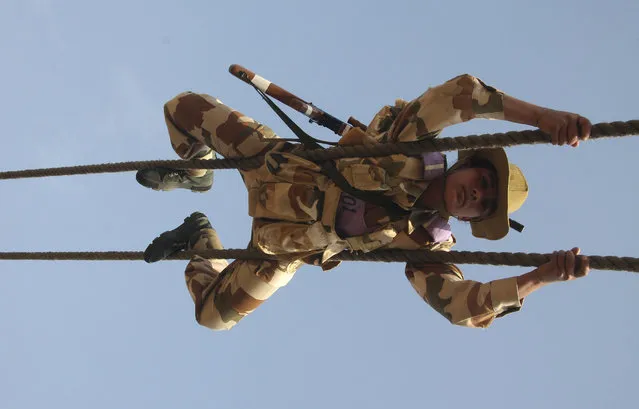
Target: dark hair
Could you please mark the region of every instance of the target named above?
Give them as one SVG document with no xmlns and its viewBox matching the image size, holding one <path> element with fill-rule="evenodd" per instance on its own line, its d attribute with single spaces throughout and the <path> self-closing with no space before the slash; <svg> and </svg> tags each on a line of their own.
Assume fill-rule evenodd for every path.
<svg viewBox="0 0 639 409">
<path fill-rule="evenodd" d="M 475 168 L 486 169 L 494 175 L 495 183 L 498 183 L 497 178 L 497 171 L 493 164 L 489 160 L 479 157 L 475 156 L 471 156 L 455 163 L 448 171 L 448 173 L 452 173 L 459 170 L 466 169 Z M 495 204 L 495 208 L 490 211 L 486 216 L 481 216 L 473 218 L 468 221 L 472 222 L 478 222 L 482 220 L 491 215 L 497 209 Z"/>
<path fill-rule="evenodd" d="M 456 162 L 449 170 L 450 174 L 451 173 L 458 170 L 470 168 L 482 168 L 488 170 L 497 175 L 497 171 L 493 164 L 489 160 L 475 156 L 471 156 L 460 161 Z"/>
</svg>

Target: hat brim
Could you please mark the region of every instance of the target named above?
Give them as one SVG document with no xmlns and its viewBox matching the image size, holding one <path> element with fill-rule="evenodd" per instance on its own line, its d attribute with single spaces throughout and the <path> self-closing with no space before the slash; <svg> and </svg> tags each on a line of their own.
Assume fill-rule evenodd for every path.
<svg viewBox="0 0 639 409">
<path fill-rule="evenodd" d="M 501 148 L 490 148 L 492 149 L 469 150 L 464 150 L 459 152 L 459 161 L 469 157 L 475 157 L 487 160 L 494 166 L 497 174 L 497 207 L 493 214 L 484 220 L 477 222 L 470 222 L 472 233 L 475 237 L 493 240 L 498 240 L 506 236 L 509 231 L 508 199 L 510 172 L 508 159 L 505 150 Z"/>
</svg>

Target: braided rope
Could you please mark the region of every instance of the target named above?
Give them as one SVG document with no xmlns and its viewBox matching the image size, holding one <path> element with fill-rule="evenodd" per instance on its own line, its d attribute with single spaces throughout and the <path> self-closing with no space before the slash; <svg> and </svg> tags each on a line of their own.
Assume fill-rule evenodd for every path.
<svg viewBox="0 0 639 409">
<path fill-rule="evenodd" d="M 25 170 L 0 172 L 0 179 L 12 179 L 75 175 L 125 172 L 158 167 L 188 169 L 223 169 L 244 168 L 246 169 L 259 167 L 263 162 L 263 157 L 252 157 L 254 158 L 203 160 L 162 160 L 140 161 L 109 163 L 51 168 L 29 169 Z"/>
<path fill-rule="evenodd" d="M 525 130 L 491 134 L 473 135 L 458 137 L 426 139 L 421 141 L 370 145 L 337 146 L 321 150 L 311 150 L 296 152 L 298 156 L 315 161 L 319 161 L 350 157 L 387 156 L 393 154 L 414 154 L 422 152 L 439 152 L 533 144 L 551 143 L 550 136 L 539 130 Z M 263 156 L 250 158 L 205 160 L 164 160 L 142 161 L 111 163 L 65 167 L 21 170 L 0 172 L 0 179 L 12 179 L 57 176 L 134 171 L 148 168 L 159 167 L 189 169 L 227 169 L 234 168 L 249 169 L 259 167 L 263 162 Z M 593 124 L 590 138 L 594 139 L 635 135 L 639 134 L 639 120 Z"/>
<path fill-rule="evenodd" d="M 375 145 L 358 145 L 340 146 L 323 150 L 307 151 L 298 154 L 305 158 L 313 161 L 349 157 L 386 156 L 393 154 L 413 154 L 423 152 L 439 152 L 501 147 L 547 143 L 551 143 L 551 136 L 539 130 L 525 130 L 523 131 L 512 131 L 503 133 L 472 135 L 459 137 L 441 138 L 431 138 L 412 142 L 379 144 Z M 590 139 L 596 139 L 627 136 L 639 134 L 639 119 L 625 122 L 598 123 L 592 126 Z"/>
<path fill-rule="evenodd" d="M 341 252 L 332 259 L 347 261 L 400 262 L 423 263 L 442 263 L 537 267 L 549 261 L 552 254 L 525 253 L 462 251 L 438 252 L 419 250 L 380 250 L 367 253 L 355 252 Z M 107 252 L 0 252 L 0 260 L 72 260 L 95 261 L 130 261 L 143 260 L 143 253 L 131 251 L 109 251 Z M 187 260 L 196 254 L 209 259 L 246 259 L 275 260 L 278 256 L 268 255 L 254 250 L 232 249 L 224 250 L 210 250 L 198 253 L 190 252 L 180 252 L 168 258 L 168 260 Z M 607 256 L 588 256 L 591 269 L 639 272 L 639 258 Z"/>
</svg>

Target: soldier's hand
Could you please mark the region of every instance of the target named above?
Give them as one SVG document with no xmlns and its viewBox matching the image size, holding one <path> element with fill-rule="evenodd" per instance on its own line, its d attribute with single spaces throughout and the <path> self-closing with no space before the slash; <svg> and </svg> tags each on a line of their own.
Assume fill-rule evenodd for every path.
<svg viewBox="0 0 639 409">
<path fill-rule="evenodd" d="M 585 256 L 579 256 L 580 249 L 576 247 L 568 251 L 559 250 L 553 253 L 550 261 L 540 266 L 537 270 L 540 280 L 547 283 L 561 281 L 567 281 L 586 276 L 589 272 L 589 259 Z"/>
<path fill-rule="evenodd" d="M 576 148 L 579 144 L 580 140 L 587 140 L 590 136 L 592 125 L 590 121 L 586 118 L 573 113 L 553 110 L 551 109 L 544 109 L 539 117 L 537 125 L 539 129 L 551 136 L 552 144 L 561 146 L 567 144 Z"/>
<path fill-rule="evenodd" d="M 377 141 L 371 136 L 361 129 L 357 127 L 353 127 L 339 140 L 338 145 L 372 145 L 377 144 Z"/>
</svg>

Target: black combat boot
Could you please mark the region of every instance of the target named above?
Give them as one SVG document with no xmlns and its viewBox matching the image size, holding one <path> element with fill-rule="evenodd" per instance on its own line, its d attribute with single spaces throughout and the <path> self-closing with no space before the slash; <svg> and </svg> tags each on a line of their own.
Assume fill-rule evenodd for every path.
<svg viewBox="0 0 639 409">
<path fill-rule="evenodd" d="M 183 250 L 187 250 L 191 248 L 200 236 L 200 231 L 204 229 L 213 229 L 207 217 L 203 213 L 195 212 L 187 217 L 181 225 L 174 229 L 163 233 L 154 239 L 144 252 L 144 260 L 148 263 L 152 263 L 166 258 L 171 255 Z"/>
</svg>

